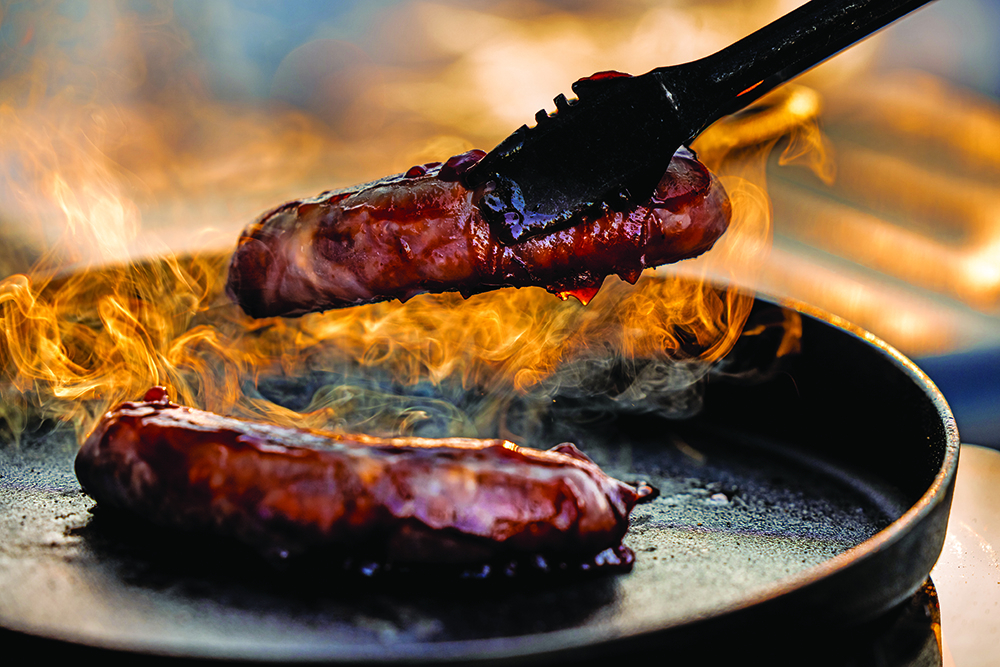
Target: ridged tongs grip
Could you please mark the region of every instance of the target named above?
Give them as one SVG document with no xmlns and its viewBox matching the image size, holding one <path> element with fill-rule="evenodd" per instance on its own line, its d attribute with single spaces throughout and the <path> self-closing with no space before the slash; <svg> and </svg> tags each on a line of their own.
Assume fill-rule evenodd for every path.
<svg viewBox="0 0 1000 667">
<path fill-rule="evenodd" d="M 813 0 L 716 54 L 685 64 L 656 69 L 639 77 L 599 75 L 573 83 L 576 101 L 557 96 L 555 113 L 538 112 L 535 127 L 521 126 L 465 175 L 466 186 L 488 188 L 478 206 L 501 239 L 509 243 L 569 224 L 605 205 L 617 208 L 647 200 L 661 178 L 673 153 L 720 117 L 743 108 L 772 89 L 924 4 L 930 0 Z"/>
</svg>

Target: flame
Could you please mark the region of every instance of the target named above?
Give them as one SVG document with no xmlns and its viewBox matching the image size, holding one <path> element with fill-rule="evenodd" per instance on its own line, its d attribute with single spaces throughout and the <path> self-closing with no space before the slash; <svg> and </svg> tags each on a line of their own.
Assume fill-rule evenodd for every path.
<svg viewBox="0 0 1000 667">
<path fill-rule="evenodd" d="M 299 414 L 265 399 L 254 389 L 261 376 L 306 377 L 315 371 L 338 372 L 344 377 L 376 375 L 404 385 L 453 383 L 497 399 L 483 414 L 465 418 L 479 434 L 503 409 L 504 400 L 537 392 L 548 398 L 559 393 L 599 390 L 614 382 L 625 384 L 604 391 L 638 402 L 650 392 L 685 388 L 699 379 L 708 368 L 685 376 L 677 387 L 648 376 L 649 360 L 665 363 L 718 360 L 732 345 L 748 312 L 752 297 L 735 287 L 717 288 L 681 275 L 644 275 L 634 287 L 612 277 L 587 306 L 574 300 L 562 302 L 540 289 L 502 290 L 465 299 L 455 294 L 419 296 L 403 304 L 386 303 L 307 316 L 297 320 L 251 320 L 226 301 L 222 292 L 227 254 L 218 253 L 161 258 L 80 269 L 49 278 L 38 272 L 11 276 L 0 283 L 0 319 L 3 323 L 2 354 L 6 380 L 22 401 L 31 396 L 44 415 L 73 421 L 82 431 L 111 404 L 136 397 L 153 384 L 170 384 L 178 400 L 223 413 L 261 417 L 285 423 L 330 426 L 346 419 L 338 410 L 372 411 L 355 403 L 365 399 L 326 385 Z M 418 418 L 400 401 L 397 429 Z M 23 429 L 23 422 L 6 415 L 10 430 Z M 741 223 L 736 220 L 732 234 L 738 237 Z M 373 399 L 386 401 L 387 392 Z"/>
<path fill-rule="evenodd" d="M 465 299 L 451 293 L 312 315 L 293 320 L 250 320 L 223 297 L 227 255 L 240 227 L 261 210 L 295 195 L 399 169 L 386 146 L 407 163 L 442 157 L 482 137 L 483 114 L 435 133 L 420 123 L 385 131 L 377 140 L 345 141 L 326 121 L 280 104 L 262 110 L 216 99 L 206 90 L 190 40 L 164 4 L 138 17 L 102 8 L 84 22 L 60 15 L 57 4 L 41 3 L 39 13 L 8 24 L 21 29 L 21 70 L 4 72 L 0 114 L 0 188 L 10 195 L 0 217 L 44 233 L 23 242 L 39 250 L 30 266 L 13 256 L 3 261 L 7 277 L 0 282 L 0 419 L 14 438 L 35 418 L 68 421 L 82 434 L 114 403 L 137 398 L 152 384 L 167 384 L 178 401 L 222 413 L 263 418 L 286 424 L 407 432 L 437 411 L 454 434 L 481 435 L 498 428 L 504 436 L 519 437 L 504 420 L 517 400 L 539 411 L 557 396 L 601 396 L 630 405 L 663 404 L 663 397 L 696 385 L 739 337 L 754 297 L 734 283 L 711 282 L 752 273 L 767 253 L 770 208 L 763 190 L 763 164 L 776 136 L 736 147 L 723 145 L 733 123 L 710 130 L 702 137 L 707 162 L 722 178 L 734 204 L 735 218 L 728 233 L 709 254 L 681 270 L 648 270 L 633 287 L 611 276 L 598 294 L 562 301 L 539 289 L 502 290 Z M 279 400 L 274 378 L 294 378 L 306 399 Z M 585 29 L 574 19 L 553 33 L 553 16 L 537 17 L 547 36 Z M 67 54 L 66 35 L 92 49 L 86 63 Z M 78 84 L 47 90 L 54 68 Z M 527 24 L 494 17 L 491 26 L 519 32 Z M 100 76 L 94 60 L 105 65 L 130 63 L 111 77 Z M 88 34 L 95 20 L 109 33 L 97 46 Z M 58 29 L 47 36 L 33 27 L 51 21 Z M 466 70 L 478 57 L 473 53 L 454 66 Z M 449 67 L 435 82 L 444 86 L 456 70 Z"/>
</svg>

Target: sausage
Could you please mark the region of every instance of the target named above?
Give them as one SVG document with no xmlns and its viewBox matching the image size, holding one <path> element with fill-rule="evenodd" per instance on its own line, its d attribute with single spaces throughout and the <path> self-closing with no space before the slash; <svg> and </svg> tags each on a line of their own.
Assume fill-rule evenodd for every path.
<svg viewBox="0 0 1000 667">
<path fill-rule="evenodd" d="M 622 543 L 632 508 L 651 488 L 635 488 L 610 477 L 570 443 L 545 451 L 519 447 L 506 440 L 391 438 L 326 433 L 229 418 L 172 403 L 163 387 L 154 387 L 138 402 L 125 402 L 103 416 L 76 456 L 75 471 L 85 491 L 101 505 L 125 510 L 159 525 L 210 532 L 239 540 L 266 555 L 290 556 L 322 548 L 388 563 L 478 564 L 536 554 L 559 561 L 605 565 L 615 569 L 630 569 L 634 555 Z"/>
<path fill-rule="evenodd" d="M 564 298 L 571 294 L 585 303 L 597 292 L 606 276 L 614 273 L 634 284 L 643 269 L 697 256 L 709 249 L 728 227 L 731 210 L 727 195 L 718 180 L 686 148 L 677 151 L 651 199 L 643 205 L 626 211 L 610 211 L 571 227 L 505 246 L 497 240 L 476 206 L 487 186 L 469 191 L 460 177 L 485 154 L 481 151 L 469 151 L 445 162 L 415 166 L 405 173 L 348 189 L 325 192 L 313 198 L 289 202 L 262 216 L 242 233 L 228 270 L 227 292 L 251 317 L 290 316 L 393 299 L 404 301 L 420 293 L 458 291 L 465 296 L 506 286 L 540 286 Z"/>
</svg>

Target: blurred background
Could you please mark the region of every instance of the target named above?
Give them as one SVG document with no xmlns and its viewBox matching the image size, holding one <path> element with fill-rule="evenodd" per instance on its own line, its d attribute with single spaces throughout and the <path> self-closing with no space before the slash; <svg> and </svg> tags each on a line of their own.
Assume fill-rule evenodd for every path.
<svg viewBox="0 0 1000 667">
<path fill-rule="evenodd" d="M 34 266 L 71 268 L 132 258 L 231 247 L 242 226 L 279 202 L 374 178 L 475 147 L 490 148 L 581 77 L 608 68 L 635 73 L 711 54 L 801 4 L 782 0 L 342 1 L 199 0 L 95 2 L 0 2 L 0 276 L 26 272 Z M 773 243 L 764 262 L 740 279 L 766 294 L 815 304 L 873 332 L 911 356 L 940 385 L 956 412 L 964 441 L 1000 447 L 1000 39 L 1000 3 L 995 0 L 940 0 L 799 78 L 793 95 L 763 103 L 773 121 L 740 142 L 779 141 L 765 172 L 773 214 Z M 794 116 L 801 129 L 791 133 L 783 117 Z"/>
</svg>

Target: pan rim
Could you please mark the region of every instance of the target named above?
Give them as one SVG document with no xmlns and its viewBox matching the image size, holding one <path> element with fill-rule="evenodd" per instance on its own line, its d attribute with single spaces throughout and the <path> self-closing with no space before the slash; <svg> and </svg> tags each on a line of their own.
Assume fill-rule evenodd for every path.
<svg viewBox="0 0 1000 667">
<path fill-rule="evenodd" d="M 792 594 L 837 574 L 901 540 L 913 524 L 923 519 L 948 500 L 947 491 L 954 482 L 958 464 L 960 440 L 956 423 L 947 401 L 929 377 L 904 355 L 880 338 L 840 317 L 804 303 L 758 294 L 757 300 L 793 309 L 877 349 L 885 358 L 920 388 L 934 407 L 943 427 L 945 439 L 942 461 L 930 484 L 917 501 L 900 516 L 870 538 L 843 553 L 775 582 L 759 593 L 744 597 L 732 604 L 711 609 L 676 623 L 664 623 L 654 619 L 636 624 L 624 631 L 616 625 L 603 629 L 576 627 L 534 634 L 481 639 L 387 645 L 356 645 L 314 644 L 299 647 L 293 656 L 284 645 L 236 647 L 194 642 L 181 647 L 154 641 L 120 641 L 82 637 L 77 633 L 60 632 L 54 637 L 51 628 L 31 627 L 6 618 L 3 625 L 8 630 L 94 648 L 171 657 L 200 658 L 225 658 L 253 662 L 280 660 L 304 663 L 323 661 L 347 661 L 366 664 L 478 661 L 554 657 L 565 651 L 596 647 L 606 643 L 641 638 L 654 633 L 692 627 L 710 620 L 714 621 Z M 898 596 L 900 602 L 914 591 L 905 591 Z"/>
<path fill-rule="evenodd" d="M 959 459 L 960 439 L 955 418 L 944 396 L 930 378 L 911 360 L 881 338 L 843 318 L 801 301 L 758 293 L 756 299 L 792 309 L 828 325 L 878 350 L 925 393 L 937 412 L 945 432 L 945 449 L 941 465 L 930 484 L 917 501 L 899 517 L 872 537 L 840 554 L 776 582 L 764 591 L 744 598 L 733 604 L 707 611 L 683 622 L 671 625 L 649 622 L 624 633 L 615 632 L 613 628 L 601 633 L 592 629 L 572 628 L 535 635 L 484 640 L 472 640 L 434 644 L 437 659 L 449 659 L 441 650 L 454 647 L 451 660 L 469 657 L 472 645 L 479 648 L 474 652 L 477 658 L 509 658 L 531 656 L 596 645 L 606 642 L 637 638 L 650 633 L 692 626 L 705 621 L 718 619 L 787 596 L 835 575 L 900 541 L 912 525 L 925 518 L 948 499 L 946 491 L 954 483 Z M 915 591 L 907 590 L 898 595 L 896 602 L 901 602 Z M 490 644 L 496 644 L 494 653 Z"/>
<path fill-rule="evenodd" d="M 935 408 L 945 433 L 945 446 L 941 464 L 930 484 L 917 501 L 898 518 L 870 538 L 840 554 L 776 582 L 760 593 L 746 597 L 735 603 L 710 610 L 677 624 L 665 625 L 654 621 L 639 625 L 627 632 L 616 632 L 614 627 L 602 632 L 589 628 L 571 628 L 533 635 L 479 640 L 466 640 L 434 643 L 434 660 L 501 659 L 556 654 L 562 651 L 596 646 L 606 642 L 633 639 L 652 633 L 689 627 L 710 620 L 715 620 L 787 596 L 833 576 L 860 562 L 873 558 L 875 554 L 900 541 L 912 525 L 925 518 L 948 499 L 947 490 L 954 484 L 959 458 L 960 438 L 955 418 L 944 396 L 930 378 L 911 360 L 881 338 L 841 317 L 804 302 L 757 293 L 756 299 L 792 309 L 828 325 L 876 349 L 920 388 Z M 373 663 L 414 658 L 412 650 L 381 650 Z M 898 594 L 896 602 L 901 602 L 915 591 L 907 590 Z M 349 659 L 367 661 L 363 655 L 351 653 Z"/>
</svg>

